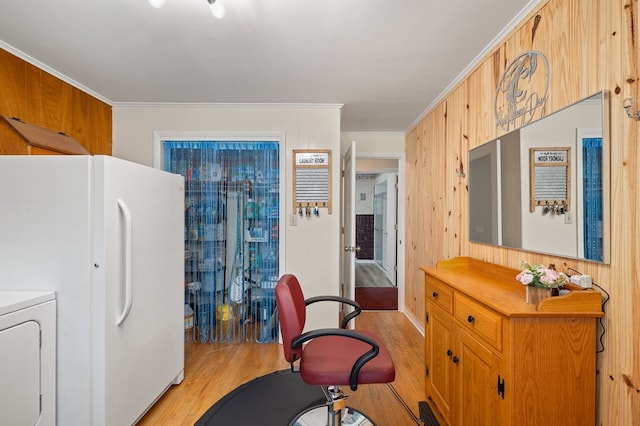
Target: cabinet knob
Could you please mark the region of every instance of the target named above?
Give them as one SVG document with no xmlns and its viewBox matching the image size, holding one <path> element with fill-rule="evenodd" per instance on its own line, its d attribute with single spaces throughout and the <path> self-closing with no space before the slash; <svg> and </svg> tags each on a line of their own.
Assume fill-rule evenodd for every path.
<svg viewBox="0 0 640 426">
<path fill-rule="evenodd" d="M 447 350 L 447 356 L 451 357 L 450 356 L 452 355 L 452 351 L 451 350 Z"/>
<path fill-rule="evenodd" d="M 456 356 L 455 355 L 452 359 L 452 361 L 455 363 L 453 364 L 457 364 L 459 362 L 459 358 Z"/>
<path fill-rule="evenodd" d="M 438 292 L 434 291 L 432 294 L 433 297 L 436 298 L 438 297 Z"/>
<path fill-rule="evenodd" d="M 472 315 L 469 315 L 467 319 L 467 320 L 469 323 L 473 323 L 475 319 Z"/>
</svg>

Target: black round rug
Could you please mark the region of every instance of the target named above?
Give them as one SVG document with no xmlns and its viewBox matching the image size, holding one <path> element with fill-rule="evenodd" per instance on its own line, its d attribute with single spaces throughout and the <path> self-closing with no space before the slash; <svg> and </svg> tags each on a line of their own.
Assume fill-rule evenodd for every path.
<svg viewBox="0 0 640 426">
<path fill-rule="evenodd" d="M 282 370 L 255 379 L 240 386 L 226 395 L 216 403 L 196 422 L 195 426 L 221 426 L 225 425 L 250 426 L 282 426 L 288 424 L 303 410 L 325 403 L 325 397 L 320 387 L 308 385 L 302 381 L 299 375 L 288 370 Z"/>
</svg>

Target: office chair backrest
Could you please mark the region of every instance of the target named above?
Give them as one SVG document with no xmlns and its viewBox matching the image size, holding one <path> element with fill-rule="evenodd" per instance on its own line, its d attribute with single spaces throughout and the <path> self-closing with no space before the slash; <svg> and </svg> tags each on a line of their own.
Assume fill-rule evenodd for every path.
<svg viewBox="0 0 640 426">
<path fill-rule="evenodd" d="M 294 275 L 286 274 L 281 277 L 278 282 L 275 289 L 277 306 L 281 331 L 283 340 L 283 347 L 286 360 L 291 363 L 300 358 L 302 351 L 302 345 L 294 350 L 291 345 L 292 340 L 302 334 L 306 320 L 306 309 L 304 297 L 301 288 L 297 279 Z"/>
</svg>

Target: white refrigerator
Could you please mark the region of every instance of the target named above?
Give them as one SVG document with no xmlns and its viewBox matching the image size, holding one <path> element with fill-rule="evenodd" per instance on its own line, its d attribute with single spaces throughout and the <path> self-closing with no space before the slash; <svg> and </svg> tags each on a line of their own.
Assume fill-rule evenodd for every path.
<svg viewBox="0 0 640 426">
<path fill-rule="evenodd" d="M 184 181 L 181 176 L 108 156 L 0 156 L 0 290 L 55 290 L 57 302 L 56 417 L 59 426 L 115 425 L 120 426 L 134 424 L 169 387 L 182 381 L 184 366 Z"/>
</svg>

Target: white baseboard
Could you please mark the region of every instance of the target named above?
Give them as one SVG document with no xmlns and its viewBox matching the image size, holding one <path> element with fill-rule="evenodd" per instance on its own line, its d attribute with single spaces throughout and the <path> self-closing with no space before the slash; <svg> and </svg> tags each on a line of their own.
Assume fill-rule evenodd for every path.
<svg viewBox="0 0 640 426">
<path fill-rule="evenodd" d="M 406 311 L 403 308 L 402 312 L 422 335 L 423 336 L 425 336 L 425 332 L 423 322 L 419 320 L 414 316 L 410 313 Z"/>
</svg>

